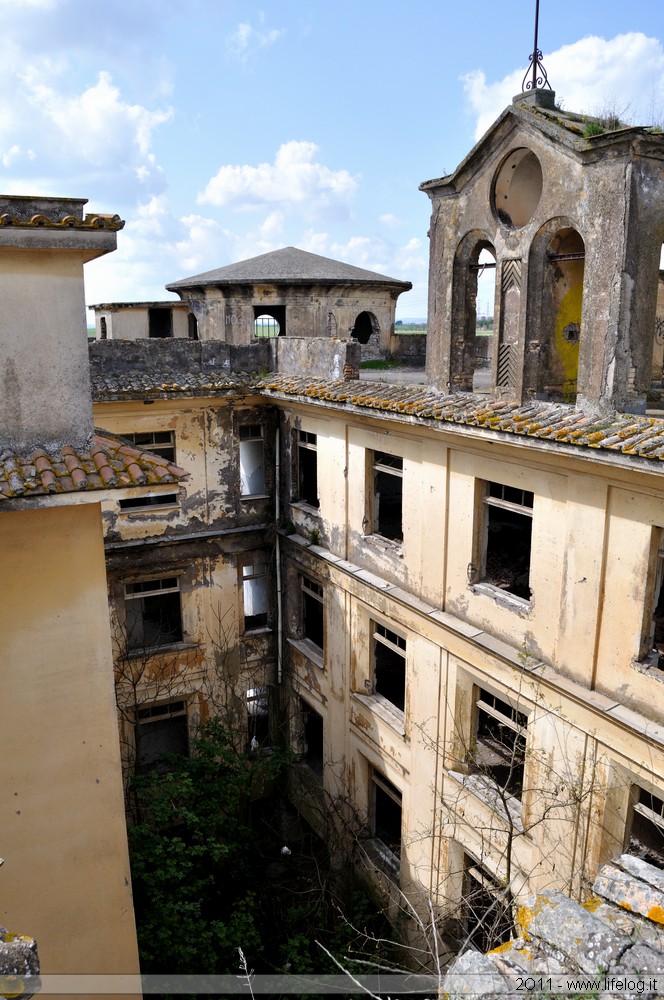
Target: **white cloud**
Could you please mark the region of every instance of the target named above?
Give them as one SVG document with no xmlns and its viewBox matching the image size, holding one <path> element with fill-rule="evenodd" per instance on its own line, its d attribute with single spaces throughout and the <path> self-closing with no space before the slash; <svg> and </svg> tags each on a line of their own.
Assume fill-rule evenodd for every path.
<svg viewBox="0 0 664 1000">
<path fill-rule="evenodd" d="M 257 166 L 247 165 L 223 165 L 197 198 L 199 203 L 244 210 L 267 206 L 281 207 L 282 211 L 295 208 L 305 217 L 309 218 L 331 211 L 338 216 L 347 216 L 357 188 L 357 180 L 346 170 L 332 170 L 316 160 L 319 149 L 313 142 L 291 141 L 280 146 L 273 163 L 262 163 Z"/>
<path fill-rule="evenodd" d="M 660 40 L 635 32 L 621 35 L 609 40 L 596 36 L 589 36 L 542 57 L 550 84 L 567 110 L 592 114 L 611 106 L 637 124 L 650 124 L 664 113 L 664 108 L 655 102 L 664 89 L 664 50 Z M 475 135 L 480 138 L 516 94 L 520 92 L 524 73 L 522 68 L 493 83 L 488 83 L 483 70 L 477 70 L 463 77 L 464 88 L 472 110 L 477 116 Z"/>
<path fill-rule="evenodd" d="M 399 225 L 401 221 L 398 217 L 390 213 L 385 213 L 379 216 L 379 222 L 388 227 L 393 228 Z"/>
<path fill-rule="evenodd" d="M 241 22 L 236 29 L 227 39 L 227 47 L 232 56 L 244 64 L 259 52 L 275 44 L 285 33 L 283 29 L 267 29 L 263 26 L 265 19 L 263 14 L 259 18 L 259 27 L 254 27 L 248 22 Z"/>
<path fill-rule="evenodd" d="M 36 191 L 63 193 L 65 184 L 68 193 L 94 192 L 96 197 L 125 205 L 163 189 L 165 185 L 163 171 L 151 150 L 155 130 L 171 119 L 171 109 L 153 109 L 126 100 L 107 72 L 101 71 L 92 85 L 72 87 L 70 67 L 64 59 L 37 58 L 24 61 L 6 40 L 0 52 L 0 88 L 12 94 L 12 100 L 4 102 L 0 111 L 0 182 L 6 191 Z"/>
</svg>

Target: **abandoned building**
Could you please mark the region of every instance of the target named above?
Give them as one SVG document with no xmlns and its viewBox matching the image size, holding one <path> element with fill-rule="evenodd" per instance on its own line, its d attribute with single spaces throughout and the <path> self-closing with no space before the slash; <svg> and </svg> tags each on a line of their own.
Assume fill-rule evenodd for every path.
<svg viewBox="0 0 664 1000">
<path fill-rule="evenodd" d="M 182 338 L 197 339 L 197 329 L 195 317 L 188 309 L 185 303 L 172 301 L 156 302 L 102 303 L 89 306 L 93 311 L 95 318 L 95 337 L 100 340 L 111 339 L 132 340 L 146 338 Z"/>
<path fill-rule="evenodd" d="M 417 905 L 430 899 L 451 943 L 471 935 L 483 951 L 511 934 L 509 911 L 488 930 L 481 918 L 506 891 L 516 906 L 535 892 L 559 892 L 582 900 L 602 864 L 625 853 L 664 868 L 664 719 L 663 714 L 664 418 L 648 408 L 652 388 L 660 252 L 664 236 L 663 137 L 644 128 L 588 129 L 585 117 L 558 110 L 550 91 L 516 98 L 452 175 L 421 185 L 432 201 L 427 385 L 390 385 L 357 378 L 360 353 L 369 328 L 389 347 L 396 296 L 408 284 L 381 277 L 375 288 L 359 290 L 360 272 L 291 248 L 169 285 L 196 320 L 197 341 L 185 336 L 108 337 L 89 346 L 93 412 L 103 447 L 134 458 L 109 491 L 76 493 L 77 509 L 91 511 L 90 544 L 101 548 L 101 504 L 124 765 L 150 770 L 167 750 L 187 751 L 190 732 L 221 703 L 243 721 L 248 752 L 286 734 L 301 759 L 293 774 L 293 801 L 323 835 L 325 802 L 345 801 L 361 825 L 365 869 L 396 910 L 403 892 Z M 496 276 L 494 345 L 489 392 L 473 392 L 476 288 L 482 252 L 492 257 Z M 5 517 L 67 515 L 73 508 L 45 480 L 39 497 L 21 497 L 11 467 L 1 488 Z M 60 588 L 58 563 L 51 579 L 34 569 L 44 593 L 21 596 L 32 617 Z M 77 617 L 78 628 L 99 611 L 100 561 L 95 590 Z M 111 668 L 96 693 L 109 726 Z M 119 809 L 119 758 L 104 756 Z M 12 570 L 8 626 L 20 618 Z M 21 452 L 41 440 L 36 432 L 11 443 Z M 14 801 L 6 796 L 2 806 L 16 829 Z M 35 564 L 44 558 L 43 545 L 32 535 Z M 28 224 L 27 232 L 40 239 L 51 230 Z M 97 642 L 110 642 L 105 620 Z M 25 651 L 19 628 L 15 658 Z"/>
<path fill-rule="evenodd" d="M 351 338 L 387 353 L 393 352 L 395 309 L 398 296 L 413 286 L 409 283 L 292 247 L 289 247 L 171 283 L 165 287 L 181 296 L 196 320 L 202 340 L 221 339 L 230 344 L 248 344 L 257 337 Z"/>
</svg>

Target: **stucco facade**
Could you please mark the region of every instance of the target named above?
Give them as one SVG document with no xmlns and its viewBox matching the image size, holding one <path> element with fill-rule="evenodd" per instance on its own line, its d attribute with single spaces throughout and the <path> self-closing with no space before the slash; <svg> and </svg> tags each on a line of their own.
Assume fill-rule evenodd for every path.
<svg viewBox="0 0 664 1000">
<path fill-rule="evenodd" d="M 189 313 L 186 304 L 174 301 L 158 302 L 103 303 L 88 306 L 95 312 L 95 338 L 99 340 L 133 340 L 147 338 L 163 339 L 176 338 L 198 339 L 195 318 Z"/>
<path fill-rule="evenodd" d="M 304 339 L 331 336 L 313 293 L 267 354 L 272 373 L 259 376 L 251 336 L 258 310 L 283 323 L 278 288 L 266 259 L 263 283 L 252 272 L 201 276 L 172 284 L 197 316 L 202 350 L 231 352 L 208 364 L 155 344 L 131 366 L 110 354 L 93 376 L 96 422 L 152 449 L 165 446 L 189 476 L 164 504 L 123 507 L 121 494 L 105 503 L 106 551 L 114 621 L 131 611 L 135 586 L 168 580 L 180 603 L 178 641 L 145 651 L 156 667 L 141 696 L 146 707 L 167 701 L 156 680 L 166 665 L 180 678 L 172 695 L 191 728 L 206 710 L 205 681 L 217 652 L 209 637 L 220 612 L 225 622 L 227 692 L 246 719 L 248 745 L 266 745 L 284 730 L 301 760 L 293 775 L 293 800 L 319 831 L 330 834 L 325 802 L 346 816 L 372 877 L 397 911 L 402 890 L 418 905 L 432 900 L 451 946 L 469 931 L 468 886 L 474 883 L 482 900 L 523 901 L 533 892 L 556 889 L 582 899 L 600 864 L 626 850 L 664 866 L 664 719 L 660 710 L 664 645 L 662 471 L 664 424 L 657 413 L 641 414 L 652 375 L 659 253 L 662 241 L 662 138 L 639 128 L 585 137 L 583 117 L 559 113 L 547 93 L 509 107 L 452 176 L 422 185 L 432 200 L 428 386 L 393 386 L 359 380 L 353 363 L 301 362 Z M 496 258 L 496 347 L 488 393 L 472 392 L 477 262 L 486 247 Z M 270 725 L 256 726 L 255 701 L 270 707 Z"/>
</svg>

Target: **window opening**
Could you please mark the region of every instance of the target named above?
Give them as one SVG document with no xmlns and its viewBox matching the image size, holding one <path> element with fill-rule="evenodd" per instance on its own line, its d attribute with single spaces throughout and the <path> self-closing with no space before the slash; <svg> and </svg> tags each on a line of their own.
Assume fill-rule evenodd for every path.
<svg viewBox="0 0 664 1000">
<path fill-rule="evenodd" d="M 646 790 L 637 786 L 632 791 L 633 802 L 632 819 L 627 849 L 626 853 L 640 858 L 660 869 L 664 869 L 664 801 Z"/>
<path fill-rule="evenodd" d="M 178 504 L 178 494 L 160 494 L 158 495 L 146 495 L 120 499 L 119 502 L 119 507 L 121 511 L 136 509 L 170 507 Z"/>
<path fill-rule="evenodd" d="M 262 495 L 265 490 L 264 435 L 263 425 L 244 425 L 239 428 L 240 446 L 240 487 L 242 496 Z"/>
<path fill-rule="evenodd" d="M 529 600 L 531 595 L 530 584 L 530 562 L 531 556 L 533 492 L 489 481 L 483 500 L 485 508 L 485 525 L 484 580 L 519 597 Z"/>
<path fill-rule="evenodd" d="M 324 754 L 323 746 L 324 728 L 323 718 L 302 699 L 300 699 L 300 712 L 302 724 L 303 745 L 302 749 L 304 761 L 318 777 L 322 778 L 323 774 Z"/>
<path fill-rule="evenodd" d="M 286 306 L 276 306 L 268 307 L 264 306 L 254 306 L 254 336 L 261 338 L 273 338 L 286 335 Z"/>
<path fill-rule="evenodd" d="M 372 769 L 372 794 L 373 800 L 371 804 L 372 835 L 378 838 L 383 844 L 396 858 L 400 858 L 401 850 L 402 800 L 401 792 L 380 772 Z"/>
<path fill-rule="evenodd" d="M 469 855 L 464 854 L 463 890 L 464 922 L 464 939 L 483 953 L 491 950 L 510 939 L 512 930 L 511 902 L 508 894 L 485 868 Z"/>
<path fill-rule="evenodd" d="M 197 341 L 199 339 L 198 332 L 198 324 L 197 317 L 192 313 L 188 313 L 187 317 L 188 335 L 188 339 Z"/>
<path fill-rule="evenodd" d="M 475 319 L 475 331 L 472 388 L 474 392 L 487 392 L 489 388 L 490 374 L 493 354 L 494 336 L 494 316 L 496 273 L 496 258 L 490 249 L 483 247 L 480 251 L 477 264 L 470 264 L 470 270 L 476 272 Z"/>
<path fill-rule="evenodd" d="M 374 452 L 374 532 L 388 539 L 399 542 L 403 540 L 402 513 L 403 489 L 403 458 L 382 452 Z"/>
<path fill-rule="evenodd" d="M 360 344 L 365 345 L 368 343 L 374 331 L 374 324 L 376 329 L 378 325 L 373 315 L 366 311 L 359 313 L 354 322 L 354 326 L 351 330 L 351 336 L 360 342 Z"/>
<path fill-rule="evenodd" d="M 404 711 L 405 705 L 406 657 L 406 639 L 382 625 L 374 623 L 373 639 L 374 649 L 374 692 L 383 696 L 400 711 Z"/>
<path fill-rule="evenodd" d="M 652 653 L 652 665 L 664 670 L 664 547 L 660 544 L 651 570 L 652 576 L 652 591 L 648 589 L 648 594 L 651 594 L 649 608 L 646 612 L 646 619 L 641 654 L 643 658 L 650 658 Z M 661 542 L 662 529 L 655 529 Z"/>
<path fill-rule="evenodd" d="M 300 430 L 298 434 L 298 459 L 299 495 L 298 499 L 315 508 L 319 507 L 317 472 L 317 434 Z"/>
<path fill-rule="evenodd" d="M 323 587 L 306 577 L 301 577 L 302 597 L 302 621 L 304 638 L 311 642 L 320 649 L 324 649 L 324 592 Z"/>
<path fill-rule="evenodd" d="M 172 768 L 167 758 L 174 755 L 189 756 L 189 747 L 187 709 L 186 702 L 182 700 L 138 709 L 136 715 L 135 735 L 136 757 L 136 770 L 138 774 L 152 772 L 165 773 Z"/>
<path fill-rule="evenodd" d="M 246 705 L 248 721 L 248 736 L 249 748 L 253 750 L 270 746 L 269 717 L 269 692 L 266 686 L 248 689 L 246 693 Z"/>
<path fill-rule="evenodd" d="M 122 435 L 129 442 L 142 451 L 154 453 L 165 459 L 172 464 L 176 464 L 175 435 L 174 431 L 148 431 L 150 432 L 126 433 Z"/>
<path fill-rule="evenodd" d="M 132 651 L 180 642 L 183 638 L 179 581 L 175 577 L 143 581 L 125 585 L 125 605 L 127 650 Z"/>
<path fill-rule="evenodd" d="M 266 567 L 265 562 L 242 566 L 243 586 L 244 630 L 250 631 L 266 627 L 268 622 L 268 599 Z"/>
<path fill-rule="evenodd" d="M 479 689 L 476 702 L 477 714 L 475 759 L 473 763 L 479 772 L 487 775 L 502 789 L 509 794 L 520 799 L 522 794 L 524 774 L 528 717 L 498 697 L 483 689 Z"/>
<path fill-rule="evenodd" d="M 173 336 L 172 325 L 172 312 L 170 308 L 150 308 L 148 311 L 148 334 L 149 338 L 169 338 Z"/>
<path fill-rule="evenodd" d="M 100 339 L 104 340 L 107 339 L 108 334 L 107 331 L 107 322 L 106 317 L 102 316 L 100 319 Z"/>
</svg>

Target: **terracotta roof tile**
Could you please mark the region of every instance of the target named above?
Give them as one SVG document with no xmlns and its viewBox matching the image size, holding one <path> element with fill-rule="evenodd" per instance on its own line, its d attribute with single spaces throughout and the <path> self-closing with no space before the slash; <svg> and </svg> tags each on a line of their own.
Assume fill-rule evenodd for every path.
<svg viewBox="0 0 664 1000">
<path fill-rule="evenodd" d="M 371 382 L 352 383 L 281 374 L 271 374 L 255 380 L 255 387 L 266 395 L 297 396 L 320 399 L 339 405 L 401 413 L 424 420 L 460 424 L 534 438 L 539 438 L 573 446 L 597 449 L 658 461 L 664 460 L 664 419 L 648 415 L 636 415 L 617 412 L 602 416 L 585 412 L 566 404 L 542 402 L 517 403 L 502 401 L 471 393 L 446 394 L 432 388 Z"/>
<path fill-rule="evenodd" d="M 108 373 L 91 372 L 91 376 L 93 400 L 98 401 L 133 399 L 166 398 L 176 396 L 215 396 L 230 393 L 250 390 L 255 377 L 248 376 L 219 370 L 206 372 L 150 372 L 131 370 Z"/>
<path fill-rule="evenodd" d="M 57 453 L 49 454 L 40 448 L 24 456 L 10 451 L 0 452 L 0 499 L 100 490 L 110 488 L 177 483 L 187 475 L 182 469 L 149 452 L 130 447 L 126 442 L 100 431 L 93 436 L 88 447 L 79 449 L 66 445 Z"/>
</svg>

